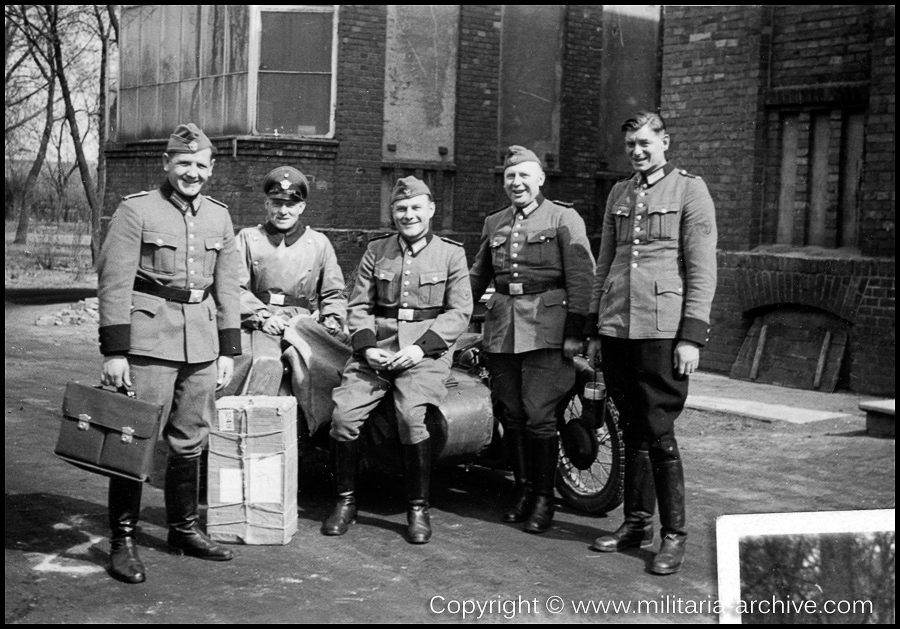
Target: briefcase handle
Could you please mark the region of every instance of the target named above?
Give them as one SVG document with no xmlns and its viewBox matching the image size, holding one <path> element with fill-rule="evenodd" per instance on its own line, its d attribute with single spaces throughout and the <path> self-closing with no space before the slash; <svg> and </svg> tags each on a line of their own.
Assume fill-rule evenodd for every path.
<svg viewBox="0 0 900 629">
<path fill-rule="evenodd" d="M 113 389 L 113 387 L 101 384 L 99 385 L 94 385 L 94 388 L 99 389 L 109 390 L 113 390 L 118 393 L 123 394 L 133 399 L 137 399 L 134 391 L 127 388 L 128 387 L 123 386 Z"/>
</svg>

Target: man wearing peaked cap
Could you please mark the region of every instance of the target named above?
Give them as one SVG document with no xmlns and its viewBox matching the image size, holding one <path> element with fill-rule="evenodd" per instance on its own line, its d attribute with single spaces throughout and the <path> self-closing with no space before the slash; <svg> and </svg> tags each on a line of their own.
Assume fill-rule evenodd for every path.
<svg viewBox="0 0 900 629">
<path fill-rule="evenodd" d="M 166 177 L 158 189 L 125 197 L 113 216 L 98 262 L 100 350 L 104 357 L 100 380 L 105 385 L 133 388 L 137 398 L 164 405 L 169 413 L 163 432 L 169 452 L 165 484 L 169 552 L 218 561 L 231 560 L 232 552 L 211 542 L 199 529 L 198 509 L 199 461 L 215 411 L 215 389 L 225 387 L 231 379 L 234 355 L 240 354 L 238 258 L 230 215 L 224 205 L 200 193 L 212 173 L 214 148 L 204 133 L 193 124 L 179 125 L 171 135 L 162 161 Z M 127 584 L 145 581 L 145 570 L 137 551 L 135 533 L 141 506 L 141 483 L 112 477 L 109 488 L 109 516 L 112 532 L 110 573 Z"/>
<path fill-rule="evenodd" d="M 488 301 L 484 327 L 483 348 L 492 377 L 492 391 L 503 404 L 503 422 L 516 485 L 516 503 L 503 517 L 505 522 L 525 522 L 525 532 L 542 533 L 549 530 L 554 513 L 553 498 L 558 456 L 556 408 L 575 383 L 574 357 L 581 348 L 594 264 L 583 219 L 574 209 L 546 200 L 539 191 L 546 178 L 539 158 L 529 149 L 516 145 L 509 148 L 504 164 L 504 188 L 512 204 L 486 217 L 479 250 L 470 271 L 473 296 L 477 301 L 493 281 L 496 291 Z"/>
<path fill-rule="evenodd" d="M 282 378 L 284 360 L 291 364 L 291 386 L 303 415 L 299 427 L 301 436 L 307 437 L 331 415 L 331 392 L 340 382 L 337 373 L 350 354 L 345 335 L 346 301 L 343 295 L 344 280 L 332 245 L 327 237 L 302 221 L 309 193 L 309 182 L 302 172 L 290 166 L 279 166 L 266 174 L 262 183 L 267 217 L 265 224 L 242 229 L 237 238 L 237 247 L 242 263 L 240 276 L 243 355 L 236 363 L 234 382 L 229 393 L 249 395 L 277 395 Z"/>
<path fill-rule="evenodd" d="M 466 329 L 473 309 L 464 251 L 461 245 L 434 235 L 429 225 L 436 209 L 428 186 L 412 176 L 397 180 L 391 195 L 392 217 L 398 233 L 371 240 L 359 265 L 356 282 L 349 304 L 349 326 L 354 357 L 345 365 L 341 386 L 334 391 L 335 406 L 331 432 L 336 501 L 332 512 L 321 527 L 324 535 L 343 535 L 356 517 L 355 479 L 359 455 L 358 439 L 361 427 L 382 398 L 391 390 L 399 426 L 408 503 L 406 540 L 414 544 L 428 543 L 432 534 L 429 515 L 431 445 L 425 420 L 427 405 L 440 405 L 447 393 L 445 386 L 451 364 L 450 347 Z"/>
<path fill-rule="evenodd" d="M 605 383 L 619 410 L 625 445 L 625 469 L 624 522 L 613 534 L 598 537 L 591 548 L 603 552 L 614 552 L 633 546 L 651 546 L 653 538 L 652 517 L 658 500 L 662 542 L 650 569 L 657 574 L 671 574 L 681 569 L 686 541 L 684 474 L 673 427 L 686 402 L 689 375 L 698 368 L 700 349 L 708 339 L 711 306 L 716 286 L 716 229 L 714 205 L 706 185 L 700 179 L 674 167 L 665 156 L 670 143 L 663 119 L 654 112 L 638 112 L 623 123 L 624 147 L 636 174 L 614 186 L 608 198 L 591 297 L 588 354 L 592 357 L 602 350 Z"/>
</svg>

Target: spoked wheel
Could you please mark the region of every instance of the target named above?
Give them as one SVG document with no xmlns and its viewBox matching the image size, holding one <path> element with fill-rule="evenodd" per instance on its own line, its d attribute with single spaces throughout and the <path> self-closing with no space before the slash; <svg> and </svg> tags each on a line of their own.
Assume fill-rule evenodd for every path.
<svg viewBox="0 0 900 629">
<path fill-rule="evenodd" d="M 605 513 L 614 509 L 622 503 L 624 474 L 624 446 L 622 434 L 618 422 L 618 413 L 611 399 L 606 397 L 606 420 L 603 425 L 595 430 L 580 431 L 580 438 L 564 440 L 560 435 L 560 452 L 556 488 L 567 503 L 580 510 L 592 513 Z M 560 411 L 566 423 L 581 416 L 582 400 L 574 391 Z M 566 453 L 566 440 L 570 447 L 578 448 L 578 452 Z M 585 451 L 590 453 L 585 460 Z"/>
</svg>

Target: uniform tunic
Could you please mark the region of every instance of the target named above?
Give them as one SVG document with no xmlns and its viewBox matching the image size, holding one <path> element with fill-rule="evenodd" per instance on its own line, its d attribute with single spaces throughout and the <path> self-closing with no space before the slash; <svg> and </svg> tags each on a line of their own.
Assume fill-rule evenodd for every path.
<svg viewBox="0 0 900 629">
<path fill-rule="evenodd" d="M 354 354 L 345 367 L 341 385 L 334 392 L 335 407 L 331 435 L 340 442 L 356 439 L 363 423 L 388 391 L 393 389 L 401 440 L 405 444 L 415 444 L 429 437 L 424 421 L 427 404 L 439 405 L 446 396 L 445 380 L 448 376 L 452 357 L 448 350 L 467 327 L 472 311 L 472 299 L 464 250 L 460 244 L 429 234 L 411 245 L 398 235 L 389 235 L 370 242 L 359 266 L 354 290 L 349 303 L 348 320 Z M 426 357 L 409 369 L 397 371 L 376 371 L 370 367 L 364 356 L 366 349 L 377 347 L 395 353 L 413 343 L 421 347 Z"/>
<path fill-rule="evenodd" d="M 199 455 L 215 410 L 214 396 L 217 356 L 240 354 L 238 258 L 230 215 L 224 205 L 201 194 L 189 203 L 164 183 L 158 190 L 125 197 L 114 215 L 98 261 L 98 291 L 100 315 L 100 350 L 103 355 L 128 354 L 136 397 L 167 406 L 166 412 L 172 411 L 164 431 L 172 452 L 181 455 Z M 136 278 L 159 286 L 197 291 L 197 303 L 182 303 L 133 289 Z"/>
<path fill-rule="evenodd" d="M 677 341 L 686 340 L 701 346 L 708 340 L 710 311 L 716 284 L 716 227 L 713 203 L 704 181 L 668 163 L 647 178 L 640 174 L 615 185 L 608 200 L 591 301 L 591 333 L 601 335 L 604 374 L 607 386 L 620 411 L 626 445 L 633 449 L 648 450 L 655 461 L 679 458 L 673 425 L 683 408 L 688 392 L 688 379 L 674 373 L 673 354 Z"/>
<path fill-rule="evenodd" d="M 560 348 L 566 338 L 581 338 L 588 310 L 593 268 L 593 261 L 583 219 L 570 207 L 548 201 L 539 195 L 535 206 L 519 209 L 511 205 L 488 216 L 483 229 L 480 249 L 470 271 L 473 294 L 478 299 L 491 282 L 495 283 L 497 291 L 487 302 L 483 345 L 491 374 L 493 391 L 504 404 L 507 423 L 538 438 L 555 435 L 555 407 L 575 383 L 574 361 L 564 357 Z"/>
<path fill-rule="evenodd" d="M 307 226 L 298 225 L 285 235 L 266 224 L 241 230 L 237 238 L 237 248 L 244 263 L 241 269 L 241 317 L 245 327 L 255 327 L 264 320 L 255 316 L 261 311 L 288 316 L 317 309 L 322 317 L 334 317 L 342 327 L 346 316 L 346 300 L 343 296 L 344 280 L 332 245 L 325 235 Z M 309 310 L 295 307 L 263 303 L 254 293 L 271 293 L 306 299 L 310 304 Z"/>
</svg>

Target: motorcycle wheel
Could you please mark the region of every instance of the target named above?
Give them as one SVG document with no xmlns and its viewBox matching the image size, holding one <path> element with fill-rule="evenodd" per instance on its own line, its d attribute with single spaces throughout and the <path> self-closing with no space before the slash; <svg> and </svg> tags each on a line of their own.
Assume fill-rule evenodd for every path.
<svg viewBox="0 0 900 629">
<path fill-rule="evenodd" d="M 566 454 L 562 438 L 559 441 L 560 454 L 556 484 L 556 489 L 567 503 L 576 509 L 590 513 L 606 513 L 614 509 L 622 503 L 624 490 L 624 445 L 623 438 L 618 422 L 618 413 L 611 399 L 607 397 L 606 421 L 603 426 L 591 432 L 598 444 L 598 451 L 595 459 L 587 469 L 581 470 L 574 466 Z M 582 408 L 580 396 L 574 391 L 562 407 L 563 418 L 566 422 L 581 416 Z"/>
</svg>

